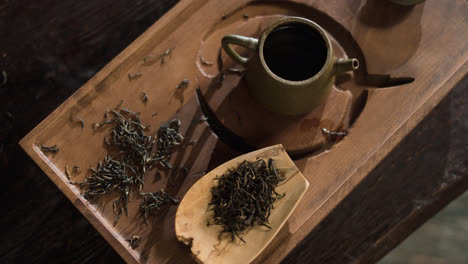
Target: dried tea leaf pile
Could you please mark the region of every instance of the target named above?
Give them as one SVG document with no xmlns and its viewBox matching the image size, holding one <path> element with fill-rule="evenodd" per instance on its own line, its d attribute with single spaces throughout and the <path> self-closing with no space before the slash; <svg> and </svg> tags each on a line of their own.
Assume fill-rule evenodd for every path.
<svg viewBox="0 0 468 264">
<path fill-rule="evenodd" d="M 152 161 L 157 161 L 162 167 L 171 169 L 172 165 L 168 162 L 172 155 L 174 147 L 182 144 L 184 140 L 182 136 L 178 131 L 181 124 L 180 119 L 173 119 L 161 125 L 158 131 L 158 139 L 156 145 L 156 154 Z"/>
<path fill-rule="evenodd" d="M 148 169 L 152 168 L 153 162 L 151 155 L 155 139 L 150 136 L 145 135 L 144 131 L 147 127 L 143 126 L 136 113 L 128 112 L 124 112 L 129 117 L 125 117 L 114 110 L 111 111 L 117 116 L 112 121 L 115 125 L 108 136 L 106 136 L 106 142 L 111 145 L 117 146 L 122 157 L 122 164 L 125 164 L 125 168 L 132 178 L 132 184 L 136 184 L 141 191 L 144 183 L 144 176 Z M 107 140 L 109 136 L 111 140 Z"/>
<path fill-rule="evenodd" d="M 278 194 L 275 190 L 279 183 L 284 180 L 275 167 L 271 158 L 266 162 L 262 158 L 253 162 L 243 161 L 238 167 L 230 169 L 224 174 L 215 178 L 219 183 L 210 189 L 212 197 L 208 208 L 213 211 L 213 216 L 208 221 L 207 225 L 221 225 L 223 229 L 220 234 L 220 236 L 226 233 L 230 235 L 232 241 L 237 237 L 245 243 L 245 242 L 240 236 L 244 231 L 255 226 L 264 226 L 268 228 L 270 214 L 276 200 L 283 198 L 285 194 Z"/>
<path fill-rule="evenodd" d="M 116 217 L 114 221 L 115 226 L 124 210 L 128 216 L 127 208 L 130 194 L 134 187 L 141 191 L 143 187 L 145 174 L 155 165 L 159 164 L 161 167 L 168 168 L 172 167 L 169 161 L 173 151 L 174 146 L 182 144 L 184 139 L 179 132 L 180 122 L 177 118 L 167 122 L 160 126 L 157 138 L 144 134 L 144 130 L 149 128 L 141 124 L 138 113 L 122 108 L 119 112 L 114 109 L 110 113 L 115 118 L 94 124 L 94 128 L 101 128 L 106 126 L 113 125 L 109 133 L 105 136 L 104 140 L 111 148 L 115 148 L 117 155 L 108 155 L 102 162 L 100 161 L 96 169 L 91 168 L 92 174 L 86 177 L 84 181 L 80 183 L 75 183 L 81 187 L 85 198 L 90 199 L 109 193 L 117 193 L 119 197 L 114 200 L 113 207 Z M 156 151 L 152 150 L 156 144 Z M 106 120 L 108 116 L 106 113 Z"/>
<path fill-rule="evenodd" d="M 174 204 L 178 204 L 179 200 L 175 199 L 168 195 L 165 191 L 162 189 L 152 193 L 142 193 L 145 197 L 140 205 L 141 210 L 144 212 L 144 216 L 145 224 L 147 221 L 147 215 L 156 215 L 162 207 L 170 203 L 171 202 Z"/>
</svg>

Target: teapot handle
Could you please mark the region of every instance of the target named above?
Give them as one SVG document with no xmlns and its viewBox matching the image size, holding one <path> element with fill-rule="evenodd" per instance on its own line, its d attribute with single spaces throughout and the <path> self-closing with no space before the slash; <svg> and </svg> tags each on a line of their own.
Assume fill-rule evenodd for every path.
<svg viewBox="0 0 468 264">
<path fill-rule="evenodd" d="M 232 48 L 231 44 L 232 44 L 244 47 L 252 50 L 256 50 L 258 45 L 258 40 L 254 38 L 241 36 L 237 35 L 230 34 L 223 37 L 221 42 L 223 48 L 228 55 L 235 61 L 239 63 L 244 65 L 245 64 L 249 61 L 249 58 L 246 58 L 241 56 Z"/>
</svg>

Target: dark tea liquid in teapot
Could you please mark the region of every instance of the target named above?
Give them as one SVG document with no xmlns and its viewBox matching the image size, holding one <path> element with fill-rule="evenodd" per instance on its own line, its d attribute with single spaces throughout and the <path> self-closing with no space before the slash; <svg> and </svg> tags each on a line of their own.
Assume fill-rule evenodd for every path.
<svg viewBox="0 0 468 264">
<path fill-rule="evenodd" d="M 266 38 L 263 48 L 263 53 L 266 64 L 271 71 L 278 76 L 284 79 L 292 81 L 300 81 L 308 79 L 312 77 L 320 71 L 325 63 L 327 56 L 327 47 L 324 39 L 315 29 L 300 23 L 293 23 L 288 25 L 284 25 L 272 31 Z"/>
</svg>

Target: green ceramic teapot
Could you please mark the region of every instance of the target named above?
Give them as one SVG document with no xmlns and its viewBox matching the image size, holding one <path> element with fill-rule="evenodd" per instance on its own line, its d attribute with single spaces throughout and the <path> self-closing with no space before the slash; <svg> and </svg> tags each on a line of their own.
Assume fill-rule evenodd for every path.
<svg viewBox="0 0 468 264">
<path fill-rule="evenodd" d="M 336 58 L 329 38 L 324 30 L 315 23 L 307 19 L 298 17 L 284 17 L 270 24 L 262 33 L 258 39 L 235 35 L 225 35 L 222 40 L 222 45 L 227 54 L 235 61 L 243 65 L 246 69 L 246 78 L 249 89 L 258 102 L 273 112 L 289 115 L 299 115 L 309 112 L 322 103 L 327 97 L 337 74 L 358 69 L 359 64 L 358 59 Z M 242 57 L 232 48 L 231 44 L 242 46 L 255 51 L 254 55 L 249 58 Z"/>
</svg>

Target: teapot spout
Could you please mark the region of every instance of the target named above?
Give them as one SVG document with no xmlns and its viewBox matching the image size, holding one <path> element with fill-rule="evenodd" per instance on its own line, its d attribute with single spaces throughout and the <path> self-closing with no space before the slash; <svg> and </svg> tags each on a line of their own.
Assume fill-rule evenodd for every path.
<svg viewBox="0 0 468 264">
<path fill-rule="evenodd" d="M 345 59 L 339 58 L 335 63 L 335 73 L 337 74 L 346 72 L 351 71 L 357 70 L 359 66 L 359 62 L 358 60 L 354 58 L 350 59 Z"/>
</svg>

